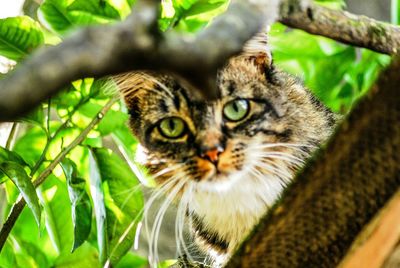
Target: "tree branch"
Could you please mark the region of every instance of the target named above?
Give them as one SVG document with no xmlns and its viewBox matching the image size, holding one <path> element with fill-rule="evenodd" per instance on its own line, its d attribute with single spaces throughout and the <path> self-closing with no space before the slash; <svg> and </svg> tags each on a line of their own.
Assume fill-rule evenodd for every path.
<svg viewBox="0 0 400 268">
<path fill-rule="evenodd" d="M 5 77 L 0 83 L 0 120 L 11 120 L 22 113 L 27 111 L 42 101 L 56 93 L 70 82 L 85 77 L 96 77 L 134 70 L 152 70 L 172 72 L 180 77 L 202 93 L 211 97 L 216 94 L 215 86 L 216 72 L 226 61 L 230 57 L 241 50 L 244 42 L 260 30 L 265 21 L 273 22 L 278 12 L 277 0 L 271 0 L 261 6 L 270 8 L 260 9 L 260 3 L 265 1 L 255 0 L 243 1 L 235 0 L 229 7 L 226 13 L 216 19 L 211 26 L 205 29 L 196 36 L 179 35 L 173 32 L 162 33 L 158 31 L 157 22 L 157 1 L 139 1 L 126 21 L 112 25 L 90 27 L 79 31 L 65 40 L 60 45 L 39 50 Z"/>
<path fill-rule="evenodd" d="M 400 82 L 400 57 L 390 68 L 385 71 L 367 96 L 359 102 L 342 124 L 326 148 L 311 160 L 285 193 L 280 203 L 266 216 L 226 267 L 335 267 L 344 255 L 361 229 L 400 187 L 400 167 L 399 162 L 400 142 L 400 99 L 398 89 Z"/>
<path fill-rule="evenodd" d="M 66 147 L 57 155 L 45 169 L 37 178 L 33 183 L 36 188 L 43 183 L 52 172 L 57 165 L 65 158 L 67 154 L 84 140 L 88 134 L 101 120 L 118 98 L 119 97 L 114 97 L 101 109 L 85 129 Z M 0 231 L 0 253 L 7 239 L 9 234 L 14 226 L 26 203 L 24 199 L 21 196 L 15 204 L 14 204 L 8 217 Z"/>
<path fill-rule="evenodd" d="M 217 70 L 233 55 L 241 50 L 243 43 L 260 30 L 262 25 L 274 21 L 280 13 L 281 22 L 291 27 L 302 29 L 313 34 L 322 35 L 352 45 L 368 48 L 385 54 L 395 54 L 399 50 L 400 40 L 400 28 L 362 16 L 357 16 L 346 12 L 330 10 L 322 7 L 310 4 L 303 0 L 250 0 L 244 1 L 234 0 L 227 12 L 215 20 L 213 24 L 194 37 L 181 35 L 172 32 L 160 33 L 157 27 L 157 1 L 141 0 L 126 21 L 113 25 L 90 27 L 79 31 L 57 46 L 39 50 L 4 78 L 0 83 L 0 121 L 12 120 L 23 113 L 28 111 L 42 101 L 55 94 L 70 82 L 85 77 L 96 77 L 134 70 L 150 70 L 171 72 L 180 78 L 193 89 L 193 94 L 198 93 L 211 98 L 217 95 L 215 83 Z M 277 6 L 281 3 L 279 12 Z"/>
<path fill-rule="evenodd" d="M 288 0 L 282 2 L 280 9 L 280 22 L 290 27 L 301 29 L 312 34 L 324 36 L 335 40 L 341 42 L 355 46 L 366 48 L 381 53 L 392 55 L 400 53 L 400 27 L 372 19 L 365 16 L 358 16 L 345 11 L 332 10 L 327 8 L 312 4 L 302 5 L 301 0 Z"/>
</svg>

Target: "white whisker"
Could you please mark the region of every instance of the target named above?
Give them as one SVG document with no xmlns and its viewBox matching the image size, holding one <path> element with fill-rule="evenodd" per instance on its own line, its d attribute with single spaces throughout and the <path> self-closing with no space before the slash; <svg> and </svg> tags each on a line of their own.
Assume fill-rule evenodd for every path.
<svg viewBox="0 0 400 268">
<path fill-rule="evenodd" d="M 168 207 L 174 199 L 179 191 L 180 191 L 187 181 L 180 178 L 181 179 L 173 188 L 166 198 L 159 210 L 154 221 L 154 223 L 150 237 L 150 255 L 149 257 L 155 265 L 158 261 L 158 255 L 157 251 L 158 247 L 158 239 L 160 231 L 161 224 L 163 220 L 163 218 Z"/>
</svg>

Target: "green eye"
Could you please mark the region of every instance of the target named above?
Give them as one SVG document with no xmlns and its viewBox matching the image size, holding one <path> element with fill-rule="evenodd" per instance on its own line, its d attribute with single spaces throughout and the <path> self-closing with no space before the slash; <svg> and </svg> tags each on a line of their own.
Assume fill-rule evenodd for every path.
<svg viewBox="0 0 400 268">
<path fill-rule="evenodd" d="M 168 118 L 162 119 L 159 125 L 159 130 L 162 135 L 168 138 L 172 138 L 173 139 L 181 137 L 185 130 L 185 125 L 184 121 L 180 118 L 176 117 L 170 117 Z"/>
<path fill-rule="evenodd" d="M 234 122 L 239 121 L 245 117 L 246 117 L 250 109 L 248 100 L 243 99 L 239 99 L 228 102 L 224 107 L 223 110 L 224 117 L 229 120 Z"/>
</svg>

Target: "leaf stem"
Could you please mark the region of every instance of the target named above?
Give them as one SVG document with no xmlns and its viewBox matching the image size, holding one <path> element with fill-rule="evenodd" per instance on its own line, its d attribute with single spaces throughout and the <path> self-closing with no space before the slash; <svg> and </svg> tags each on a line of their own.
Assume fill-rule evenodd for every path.
<svg viewBox="0 0 400 268">
<path fill-rule="evenodd" d="M 6 149 L 11 149 L 12 144 L 15 136 L 18 125 L 17 121 L 16 123 L 15 121 L 12 125 L 12 127 L 8 138 L 5 146 Z"/>
<path fill-rule="evenodd" d="M 63 123 L 51 136 L 50 132 L 50 108 L 48 108 L 47 127 L 47 139 L 45 147 L 43 151 L 35 165 L 32 169 L 30 173 L 31 178 L 35 173 L 36 173 L 40 166 L 45 160 L 45 157 L 48 150 L 52 141 L 62 130 L 66 128 L 71 121 L 72 116 L 73 116 L 78 109 L 90 99 L 91 98 L 83 98 L 74 108 L 69 114 L 69 116 L 67 120 L 63 122 Z M 50 107 L 50 101 L 49 99 L 48 107 Z"/>
<path fill-rule="evenodd" d="M 83 141 L 91 130 L 101 121 L 105 114 L 109 111 L 113 104 L 117 101 L 119 97 L 115 96 L 107 102 L 103 108 L 99 111 L 86 128 L 66 147 L 56 156 L 46 168 L 37 178 L 33 183 L 36 188 L 41 185 L 52 172 L 55 167 L 63 160 L 68 153 Z M 22 211 L 26 203 L 24 199 L 21 196 L 15 204 L 14 204 L 8 217 L 0 231 L 0 253 L 15 223 Z"/>
</svg>

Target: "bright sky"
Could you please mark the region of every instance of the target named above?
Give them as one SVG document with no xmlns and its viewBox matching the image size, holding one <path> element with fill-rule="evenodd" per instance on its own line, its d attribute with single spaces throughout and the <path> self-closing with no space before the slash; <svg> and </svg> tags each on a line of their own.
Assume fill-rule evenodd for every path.
<svg viewBox="0 0 400 268">
<path fill-rule="evenodd" d="M 0 19 L 3 18 L 9 17 L 16 16 L 21 14 L 21 11 L 24 0 L 0 0 Z"/>
</svg>

